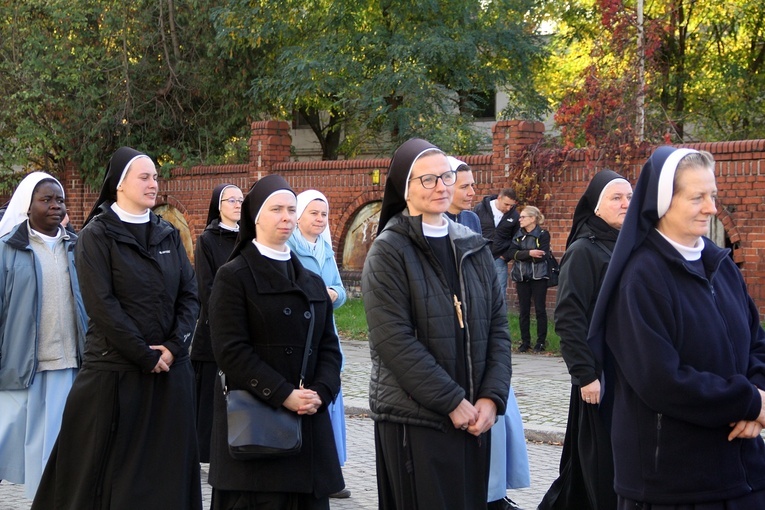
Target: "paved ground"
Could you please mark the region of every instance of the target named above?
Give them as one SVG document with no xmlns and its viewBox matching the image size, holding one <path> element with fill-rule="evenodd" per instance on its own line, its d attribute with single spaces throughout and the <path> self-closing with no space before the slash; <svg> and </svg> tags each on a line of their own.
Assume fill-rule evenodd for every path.
<svg viewBox="0 0 765 510">
<path fill-rule="evenodd" d="M 565 363 L 560 357 L 532 354 L 513 354 L 513 385 L 524 422 L 531 470 L 531 488 L 507 491 L 509 496 L 527 510 L 534 509 L 557 474 L 562 442 L 566 422 L 570 385 Z M 332 500 L 331 505 L 332 510 L 377 509 L 373 437 L 373 422 L 368 417 L 368 385 L 370 369 L 368 349 L 366 342 L 343 341 L 346 362 L 343 383 L 347 415 L 348 461 L 343 469 L 347 487 L 352 491 L 352 497 L 346 500 Z M 2 482 L 0 486 L 0 510 L 28 510 L 32 504 L 23 497 L 23 487 Z M 209 505 L 211 489 L 208 485 L 203 484 L 203 495 L 206 505 Z M 207 477 L 207 465 L 202 465 L 204 481 Z"/>
</svg>

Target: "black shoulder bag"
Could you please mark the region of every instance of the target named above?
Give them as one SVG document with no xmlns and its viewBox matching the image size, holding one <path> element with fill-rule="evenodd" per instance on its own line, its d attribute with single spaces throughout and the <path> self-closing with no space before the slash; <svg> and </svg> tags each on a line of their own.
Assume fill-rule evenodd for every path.
<svg viewBox="0 0 765 510">
<path fill-rule="evenodd" d="M 301 423 L 302 416 L 282 406 L 275 408 L 245 390 L 227 390 L 225 373 L 219 371 L 227 408 L 227 421 L 229 452 L 234 459 L 247 460 L 295 455 L 300 452 L 302 444 Z M 314 327 L 314 305 L 310 304 L 311 316 L 300 375 L 300 385 L 303 385 Z"/>
<path fill-rule="evenodd" d="M 547 287 L 554 287 L 558 285 L 559 279 L 560 268 L 557 260 L 553 255 L 552 251 L 550 251 L 546 260 L 547 266 L 547 275 L 548 273 Z"/>
<path fill-rule="evenodd" d="M 548 274 L 547 286 L 548 288 L 557 286 L 559 282 L 559 275 L 560 269 L 559 264 L 553 253 L 551 248 L 548 253 L 545 261 L 547 266 L 547 276 Z M 539 241 L 537 237 L 537 246 L 539 249 Z"/>
</svg>

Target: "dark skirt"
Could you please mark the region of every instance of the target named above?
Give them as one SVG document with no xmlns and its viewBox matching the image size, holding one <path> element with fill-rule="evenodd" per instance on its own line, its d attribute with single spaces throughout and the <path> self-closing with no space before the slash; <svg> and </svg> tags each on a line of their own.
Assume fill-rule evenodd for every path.
<svg viewBox="0 0 765 510">
<path fill-rule="evenodd" d="M 490 433 L 476 437 L 464 431 L 451 428 L 445 432 L 427 427 L 400 424 L 381 421 L 375 423 L 375 442 L 379 508 L 383 510 L 389 509 L 404 510 L 424 510 L 435 509 L 444 510 L 487 509 L 487 503 Z"/>
<path fill-rule="evenodd" d="M 157 374 L 134 371 L 112 371 L 83 368 L 78 375 L 67 400 L 61 430 L 46 467 L 32 507 L 33 510 L 69 509 L 88 510 L 108 509 L 113 510 L 198 510 L 202 508 L 201 483 L 194 422 L 194 374 L 190 363 L 188 359 L 174 362 L 169 372 Z"/>
<path fill-rule="evenodd" d="M 765 509 L 765 491 L 757 491 L 735 499 L 730 500 L 691 504 L 661 505 L 639 502 L 618 496 L 618 510 L 748 510 Z"/>
<path fill-rule="evenodd" d="M 329 510 L 330 506 L 328 497 L 317 498 L 310 494 L 265 492 L 231 491 L 213 489 L 211 506 L 210 510 Z"/>
<path fill-rule="evenodd" d="M 580 396 L 580 386 L 572 385 L 568 419 L 560 465 L 560 477 L 555 480 L 539 505 L 537 510 L 564 510 L 568 509 L 587 510 L 612 510 L 616 508 L 617 501 L 614 489 L 614 471 L 610 435 L 602 420 L 598 410 L 598 406 L 585 403 Z"/>
<path fill-rule="evenodd" d="M 210 440 L 212 432 L 213 412 L 215 381 L 218 376 L 218 370 L 215 362 L 199 361 L 192 361 L 196 380 L 196 420 L 197 438 L 200 462 L 206 463 L 210 463 Z"/>
</svg>

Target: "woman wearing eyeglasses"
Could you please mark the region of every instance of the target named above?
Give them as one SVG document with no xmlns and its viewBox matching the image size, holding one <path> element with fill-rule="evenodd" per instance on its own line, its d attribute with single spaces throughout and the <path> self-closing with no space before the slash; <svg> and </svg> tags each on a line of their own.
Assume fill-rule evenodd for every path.
<svg viewBox="0 0 765 510">
<path fill-rule="evenodd" d="M 521 338 L 520 352 L 526 352 L 530 347 L 530 322 L 531 304 L 533 300 L 537 322 L 537 339 L 534 349 L 535 353 L 544 351 L 546 340 L 547 328 L 546 298 L 548 277 L 546 258 L 550 251 L 550 236 L 549 232 L 541 228 L 545 218 L 537 207 L 527 205 L 521 212 L 519 218 L 519 229 L 513 240 L 509 253 L 514 262 L 511 274 L 512 279 L 515 283 L 519 304 L 519 322 Z"/>
<path fill-rule="evenodd" d="M 475 509 L 487 507 L 490 438 L 488 434 L 497 417 L 505 412 L 511 373 L 510 345 L 505 306 L 487 240 L 464 226 L 447 220 L 444 214 L 451 204 L 456 176 L 443 152 L 423 139 L 411 139 L 397 149 L 389 167 L 377 234 L 366 259 L 362 275 L 362 290 L 369 330 L 372 366 L 370 405 L 374 424 L 379 507 L 383 509 L 401 508 Z"/>
<path fill-rule="evenodd" d="M 212 428 L 212 422 L 214 387 L 217 369 L 210 343 L 210 332 L 208 318 L 208 304 L 214 278 L 218 268 L 227 261 L 236 244 L 243 201 L 243 192 L 234 184 L 220 184 L 214 188 L 209 207 L 205 231 L 198 237 L 195 249 L 195 267 L 200 303 L 200 314 L 195 331 L 192 346 L 191 356 L 196 378 L 196 420 L 200 462 L 210 462 L 210 439 Z"/>
</svg>

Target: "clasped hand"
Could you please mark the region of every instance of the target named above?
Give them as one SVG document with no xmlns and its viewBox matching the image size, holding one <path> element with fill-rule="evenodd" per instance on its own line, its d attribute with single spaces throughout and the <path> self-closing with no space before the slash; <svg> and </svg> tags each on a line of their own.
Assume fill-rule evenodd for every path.
<svg viewBox="0 0 765 510">
<path fill-rule="evenodd" d="M 729 434 L 728 439 L 730 441 L 737 438 L 750 439 L 758 437 L 762 431 L 765 424 L 765 392 L 757 388 L 761 398 L 761 408 L 760 413 L 757 419 L 752 421 L 746 420 L 742 420 L 729 424 L 733 428 Z"/>
<path fill-rule="evenodd" d="M 322 401 L 317 392 L 304 388 L 295 388 L 284 402 L 283 406 L 292 411 L 300 415 L 306 414 L 311 415 L 315 414 L 322 405 Z"/>
<path fill-rule="evenodd" d="M 478 436 L 490 430 L 496 420 L 496 406 L 492 400 L 486 398 L 482 398 L 477 400 L 474 407 L 468 400 L 463 399 L 457 407 L 449 415 L 454 427 L 458 429 L 465 430 L 474 436 Z"/>
<path fill-rule="evenodd" d="M 149 349 L 161 351 L 161 355 L 159 360 L 156 365 L 152 371 L 152 373 L 168 372 L 174 360 L 174 355 L 165 346 L 161 345 L 151 345 Z"/>
</svg>

